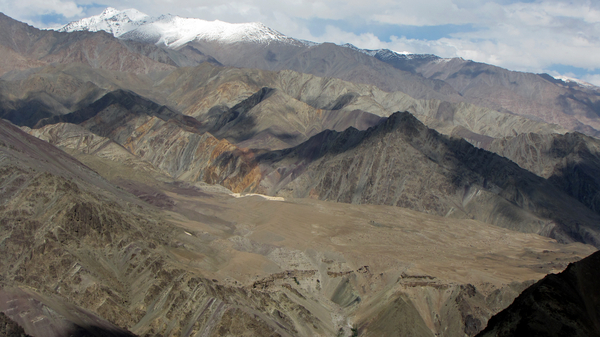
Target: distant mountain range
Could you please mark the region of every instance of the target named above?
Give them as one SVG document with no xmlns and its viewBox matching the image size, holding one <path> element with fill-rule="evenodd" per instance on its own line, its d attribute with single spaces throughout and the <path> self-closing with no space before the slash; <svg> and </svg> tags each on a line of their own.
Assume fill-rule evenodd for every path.
<svg viewBox="0 0 600 337">
<path fill-rule="evenodd" d="M 444 59 L 431 55 L 408 55 L 385 50 L 362 50 L 349 45 L 316 44 L 289 38 L 259 23 L 245 24 L 231 24 L 170 16 L 152 18 L 135 10 L 117 11 L 109 8 L 98 16 L 70 23 L 58 30 L 63 31 L 106 31 L 123 40 L 152 43 L 189 54 L 190 52 L 211 57 L 222 65 L 270 70 L 288 69 L 318 76 L 336 77 L 348 81 L 375 85 L 386 91 L 401 91 L 415 98 L 436 99 L 452 102 L 463 101 L 493 109 L 555 124 L 598 137 L 600 128 L 598 104 L 600 100 L 600 90 L 596 87 L 554 78 L 546 74 L 530 74 L 510 71 L 494 66 L 456 58 Z"/>
</svg>

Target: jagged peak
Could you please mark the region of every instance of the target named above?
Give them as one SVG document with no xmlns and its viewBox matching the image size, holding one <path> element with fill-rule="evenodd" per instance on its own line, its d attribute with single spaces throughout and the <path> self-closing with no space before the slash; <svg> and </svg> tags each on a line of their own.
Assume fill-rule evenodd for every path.
<svg viewBox="0 0 600 337">
<path fill-rule="evenodd" d="M 114 15 L 120 12 L 120 11 L 113 7 L 108 7 L 98 16 L 103 17 L 109 17 Z"/>
</svg>

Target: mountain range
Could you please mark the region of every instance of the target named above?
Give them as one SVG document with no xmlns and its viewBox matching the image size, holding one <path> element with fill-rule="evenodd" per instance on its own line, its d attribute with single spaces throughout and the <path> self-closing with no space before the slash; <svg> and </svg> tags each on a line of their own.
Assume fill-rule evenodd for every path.
<svg viewBox="0 0 600 337">
<path fill-rule="evenodd" d="M 452 102 L 463 101 L 497 110 L 561 125 L 597 137 L 599 128 L 597 103 L 600 95 L 596 87 L 553 78 L 546 74 L 529 74 L 508 71 L 497 67 L 458 58 L 444 59 L 431 55 L 406 55 L 387 50 L 362 50 L 349 45 L 315 44 L 289 38 L 258 23 L 243 25 L 230 24 L 169 16 L 153 18 L 134 10 L 119 11 L 109 8 L 98 16 L 71 23 L 57 30 L 60 31 L 106 31 L 123 40 L 149 42 L 175 50 L 191 47 L 206 55 L 210 55 L 223 65 L 228 66 L 274 70 L 287 69 L 319 76 L 334 77 L 349 81 L 375 85 L 386 91 L 401 91 L 415 98 L 434 98 Z"/>
<path fill-rule="evenodd" d="M 584 83 L 535 74 L 516 72 L 477 62 L 296 40 L 258 23 L 236 24 L 165 15 L 155 18 L 138 11 L 109 8 L 100 14 L 51 30 L 40 30 L 0 14 L 0 181 L 1 243 L 0 308 L 8 328 L 35 336 L 92 335 L 164 335 L 383 336 L 392 335 L 443 336 L 505 335 L 518 331 L 574 331 L 573 335 L 590 333 L 598 300 L 592 290 L 595 279 L 586 273 L 595 258 L 576 262 L 600 248 L 600 196 L 599 88 Z M 546 310 L 536 316 L 555 323 L 523 325 L 534 297 L 549 281 L 553 288 Z M 583 300 L 586 320 L 575 320 L 569 310 Z M 555 279 L 547 273 L 562 272 L 569 263 L 575 263 Z M 585 284 L 572 292 L 572 284 Z"/>
</svg>

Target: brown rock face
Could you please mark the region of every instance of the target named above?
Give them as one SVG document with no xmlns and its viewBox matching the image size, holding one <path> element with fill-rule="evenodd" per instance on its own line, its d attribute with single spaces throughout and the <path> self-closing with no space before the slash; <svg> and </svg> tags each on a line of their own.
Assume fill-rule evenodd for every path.
<svg viewBox="0 0 600 337">
<path fill-rule="evenodd" d="M 158 169 L 177 179 L 194 182 L 199 181 L 214 184 L 220 184 L 236 192 L 255 189 L 262 176 L 257 164 L 252 161 L 253 153 L 238 148 L 225 140 L 219 140 L 207 133 L 201 131 L 202 125 L 193 118 L 179 114 L 165 107 L 125 91 L 116 91 L 106 95 L 91 105 L 75 112 L 42 120 L 36 124 L 38 128 L 50 124 L 65 122 L 77 123 L 95 134 L 111 139 L 138 158 L 149 163 Z M 68 130 L 61 129 L 54 133 L 54 138 L 61 139 Z"/>
<path fill-rule="evenodd" d="M 257 163 L 252 162 L 253 154 L 246 150 L 242 150 L 225 140 L 219 140 L 208 133 L 189 132 L 176 123 L 165 122 L 157 118 L 149 118 L 124 141 L 123 146 L 142 159 L 147 161 L 177 179 L 194 182 L 199 181 L 214 184 L 219 184 L 235 192 L 241 192 L 247 190 L 254 190 L 262 177 Z"/>
</svg>

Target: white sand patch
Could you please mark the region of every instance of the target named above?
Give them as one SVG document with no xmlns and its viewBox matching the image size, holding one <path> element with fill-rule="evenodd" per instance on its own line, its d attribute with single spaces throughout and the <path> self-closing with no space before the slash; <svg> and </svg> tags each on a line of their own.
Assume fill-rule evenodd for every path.
<svg viewBox="0 0 600 337">
<path fill-rule="evenodd" d="M 235 193 L 231 193 L 230 195 L 236 198 L 246 197 L 251 196 L 258 196 L 268 200 L 275 201 L 284 201 L 286 200 L 282 197 L 276 197 L 259 194 L 251 193 L 247 194 Z"/>
</svg>

